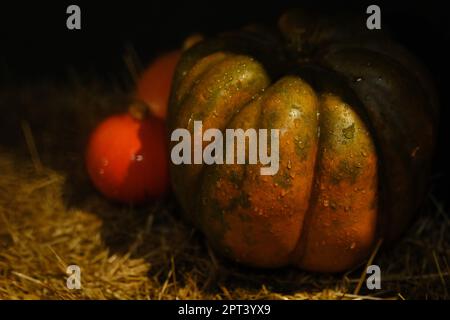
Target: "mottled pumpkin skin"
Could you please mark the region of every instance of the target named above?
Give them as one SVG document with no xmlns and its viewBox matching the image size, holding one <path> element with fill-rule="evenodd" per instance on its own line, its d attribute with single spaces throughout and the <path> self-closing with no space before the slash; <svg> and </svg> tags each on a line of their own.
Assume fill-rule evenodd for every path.
<svg viewBox="0 0 450 320">
<path fill-rule="evenodd" d="M 344 271 L 363 261 L 381 237 L 386 244 L 397 238 L 409 223 L 424 197 L 432 153 L 437 115 L 437 99 L 426 71 L 406 50 L 393 42 L 383 32 L 365 30 L 365 21 L 349 17 L 329 18 L 298 10 L 286 13 L 279 21 L 279 30 L 271 31 L 251 27 L 201 42 L 183 54 L 176 70 L 169 109 L 169 133 L 176 128 L 186 128 L 193 133 L 193 121 L 203 120 L 203 128 L 285 129 L 280 138 L 280 165 L 278 173 L 272 176 L 260 176 L 260 165 L 171 165 L 172 185 L 186 218 L 203 231 L 215 249 L 234 260 L 247 265 L 259 267 L 276 267 L 292 265 L 309 270 L 325 272 Z"/>
</svg>

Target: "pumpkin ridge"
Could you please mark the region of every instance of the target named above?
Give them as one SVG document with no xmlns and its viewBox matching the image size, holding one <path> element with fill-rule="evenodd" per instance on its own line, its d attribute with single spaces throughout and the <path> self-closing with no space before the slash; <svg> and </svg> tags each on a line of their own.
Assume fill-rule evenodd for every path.
<svg viewBox="0 0 450 320">
<path fill-rule="evenodd" d="M 342 74 L 340 74 L 329 65 L 319 63 L 319 67 L 308 64 L 302 65 L 298 71 L 299 75 L 306 76 L 307 74 L 307 79 L 314 84 L 313 87 L 316 91 L 322 94 L 326 92 L 339 96 L 351 106 L 353 111 L 357 113 L 361 120 L 365 125 L 372 139 L 378 158 L 378 182 L 387 181 L 387 175 L 384 160 L 384 153 L 379 136 L 367 109 L 365 105 L 353 88 L 349 84 L 346 77 Z M 380 239 L 383 235 L 383 229 L 387 223 L 385 218 L 389 218 L 383 206 L 392 199 L 384 199 L 384 197 L 389 197 L 389 194 L 385 195 L 386 190 L 382 183 L 378 183 L 377 194 L 378 192 L 378 203 L 379 213 L 377 217 L 376 230 L 377 238 Z M 317 79 L 317 75 L 323 76 L 326 80 Z"/>
<path fill-rule="evenodd" d="M 223 58 L 217 61 L 213 61 L 210 65 L 208 65 L 204 71 L 200 73 L 196 77 L 191 80 L 192 84 L 189 89 L 180 100 L 178 103 L 178 107 L 184 106 L 189 98 L 189 93 L 195 92 L 200 87 L 204 86 L 203 82 L 207 80 L 213 74 L 212 70 L 222 65 L 223 64 L 228 63 L 234 59 L 237 55 L 225 55 Z M 210 55 L 205 57 L 196 63 L 190 70 L 194 69 L 194 67 L 202 63 L 204 58 L 212 57 Z M 183 79 L 183 81 L 179 84 L 183 84 L 186 80 L 187 74 Z M 179 112 L 182 110 L 176 110 Z"/>
<path fill-rule="evenodd" d="M 319 167 L 315 174 L 314 188 L 309 204 L 309 209 L 305 229 L 302 236 L 297 265 L 306 269 L 338 271 L 351 265 L 357 257 L 361 258 L 374 243 L 376 227 L 377 208 L 371 205 L 377 196 L 377 154 L 373 139 L 365 123 L 352 106 L 334 94 L 324 93 L 321 97 L 321 109 L 323 113 L 320 123 L 322 130 L 316 163 Z M 323 256 L 328 257 L 334 257 L 330 265 Z M 349 168 L 341 167 L 342 161 L 346 162 Z M 335 174 L 339 174 L 338 179 L 334 183 Z M 346 132 L 347 128 L 352 128 L 351 133 Z M 372 183 L 366 186 L 367 181 Z"/>
<path fill-rule="evenodd" d="M 329 94 L 338 96 L 347 101 L 347 104 L 351 105 L 353 110 L 367 127 L 373 138 L 373 130 L 364 109 L 361 108 L 361 103 L 350 87 L 341 83 L 342 79 L 334 70 L 330 69 L 326 66 L 314 66 L 309 63 L 301 64 L 295 68 L 290 72 L 302 79 L 306 78 L 306 82 L 311 86 L 319 97 L 319 106 L 318 129 L 322 133 L 319 138 L 316 152 L 314 168 L 312 180 L 314 182 L 308 203 L 308 209 L 305 214 L 304 221 L 299 236 L 296 248 L 292 251 L 290 263 L 294 265 L 300 265 L 306 252 L 306 247 L 309 242 L 308 237 L 309 226 L 312 219 L 312 205 L 317 202 L 321 191 L 316 186 L 317 177 L 319 173 L 321 164 L 321 157 L 323 157 L 322 149 L 324 136 L 323 119 L 323 100 L 324 96 Z M 327 77 L 325 82 L 316 77 L 319 75 Z"/>
<path fill-rule="evenodd" d="M 210 241 L 212 245 L 223 249 L 222 252 L 232 258 L 232 249 L 225 242 L 226 231 L 229 227 L 225 216 L 230 214 L 229 210 L 235 211 L 236 207 L 246 205 L 239 200 L 246 194 L 242 190 L 248 174 L 248 165 L 246 162 L 244 165 L 232 164 L 226 165 L 225 169 L 218 170 L 218 164 L 204 167 L 201 173 L 201 188 L 199 196 L 199 204 L 201 219 L 200 225 L 202 230 Z M 227 200 L 222 198 L 230 197 L 229 191 L 222 195 L 223 187 L 217 186 L 217 183 L 226 183 L 231 179 L 223 179 L 229 170 L 234 174 L 233 165 L 241 169 L 243 165 L 244 170 L 239 178 L 239 185 L 235 187 L 239 189 L 239 195 L 233 196 Z M 257 103 L 260 97 L 250 100 L 240 111 L 235 113 L 226 126 L 233 128 L 243 128 L 235 123 L 240 120 L 238 116 L 242 114 L 241 111 L 245 112 L 246 108 L 251 108 L 253 103 Z M 252 124 L 250 127 L 257 127 L 256 118 L 251 118 Z M 220 201 L 226 201 L 226 207 L 221 209 Z M 213 214 L 216 219 L 209 220 Z M 215 183 L 214 188 L 210 183 Z M 258 107 L 258 111 L 262 108 Z M 202 202 L 205 198 L 206 202 Z M 218 215 L 217 211 L 221 211 Z M 211 193 L 210 189 L 214 190 Z"/>
<path fill-rule="evenodd" d="M 260 261 L 254 266 L 274 267 L 281 264 L 274 265 L 270 260 L 274 257 L 256 255 L 252 252 L 261 252 L 261 243 L 251 241 L 261 236 L 265 238 L 264 243 L 272 243 L 271 253 L 278 256 L 287 262 L 290 254 L 297 242 L 298 231 L 290 232 L 292 238 L 295 234 L 295 239 L 286 241 L 280 232 L 286 225 L 287 219 L 295 219 L 299 215 L 302 220 L 297 220 L 299 224 L 302 223 L 304 211 L 299 212 L 294 204 L 285 209 L 282 198 L 278 196 L 283 190 L 283 186 L 277 186 L 275 190 L 271 191 L 272 184 L 276 182 L 272 176 L 262 177 L 259 173 L 260 166 L 252 166 L 250 175 L 250 166 L 246 165 L 244 171 L 239 169 L 242 186 L 230 192 L 220 190 L 224 187 L 229 188 L 224 185 L 228 180 L 230 173 L 228 165 L 218 171 L 221 178 L 215 178 L 206 173 L 212 171 L 207 167 L 205 168 L 206 180 L 218 181 L 218 185 L 203 181 L 204 193 L 207 203 L 213 204 L 211 198 L 218 197 L 225 201 L 226 207 L 237 199 L 239 206 L 226 208 L 224 214 L 230 217 L 224 218 L 231 223 L 230 229 L 222 221 L 223 217 L 218 221 L 207 219 L 203 214 L 203 230 L 213 242 L 221 239 L 227 230 L 231 230 L 232 234 L 227 236 L 228 250 L 234 252 L 234 257 L 243 260 L 248 264 L 252 264 L 252 258 Z M 279 80 L 253 101 L 256 105 L 247 105 L 233 120 L 228 126 L 234 128 L 241 128 L 246 129 L 250 127 L 255 128 L 271 128 L 270 121 L 270 113 L 279 111 L 276 95 L 285 101 L 282 113 L 292 121 L 289 126 L 291 133 L 288 137 L 292 145 L 285 151 L 295 152 L 294 138 L 299 133 L 303 140 L 307 135 L 309 129 L 297 131 L 296 121 L 302 118 L 306 120 L 312 117 L 317 121 L 317 107 L 318 103 L 316 95 L 311 87 L 302 79 L 295 77 L 297 83 L 293 88 L 294 82 L 289 78 Z M 302 105 L 306 106 L 299 109 L 305 112 L 301 118 L 291 116 L 291 103 Z M 247 194 L 249 200 L 253 203 L 250 207 L 246 207 L 246 203 L 238 200 Z M 265 198 L 262 193 L 258 196 L 254 191 L 265 189 L 265 193 L 270 194 L 270 198 Z M 298 173 L 298 169 L 303 167 L 309 161 L 297 168 L 293 158 L 293 170 Z M 285 90 L 291 92 L 296 91 L 295 98 L 285 94 Z M 273 203 L 277 210 L 267 208 L 268 203 Z M 206 212 L 221 211 L 203 207 Z M 237 225 L 239 216 L 246 219 Z M 285 197 L 296 197 L 296 193 L 290 193 Z M 266 124 L 262 121 L 263 111 L 268 112 L 264 115 Z M 240 244 L 237 238 L 249 243 Z M 308 181 L 312 185 L 312 178 L 308 174 Z M 307 204 L 308 199 L 301 199 L 302 203 Z M 225 245 L 223 244 L 218 246 L 224 251 Z M 317 132 L 317 123 L 312 130 Z M 273 128 L 279 128 L 278 124 L 274 124 Z M 297 99 L 306 99 L 302 103 Z M 278 121 L 284 123 L 284 117 Z M 211 236 L 211 232 L 215 232 L 216 236 Z M 309 98 L 304 95 L 308 91 Z M 212 226 L 217 231 L 211 231 Z M 253 224 L 246 224 L 250 220 Z M 233 258 L 233 254 L 226 253 Z M 207 190 L 213 193 L 208 195 Z M 217 229 L 220 225 L 223 230 Z M 257 182 L 258 188 L 253 184 Z M 250 112 L 251 109 L 258 112 Z M 284 190 L 285 194 L 290 190 Z M 243 118 L 238 117 L 242 114 Z"/>
<path fill-rule="evenodd" d="M 258 122 L 257 127 L 270 129 L 271 128 L 278 128 L 279 126 L 272 124 L 268 118 L 270 118 L 270 113 L 274 111 L 283 113 L 288 111 L 285 110 L 283 111 L 279 109 L 270 109 L 276 107 L 276 105 L 269 105 L 271 99 L 278 94 L 283 95 L 289 84 L 293 84 L 295 80 L 295 82 L 299 83 L 301 87 L 296 87 L 300 90 L 305 90 L 305 88 L 308 88 L 315 99 L 317 99 L 316 95 L 311 87 L 304 80 L 297 76 L 285 76 L 274 83 L 267 89 L 265 93 L 262 97 L 261 107 L 261 111 L 258 117 Z M 278 198 L 276 201 L 275 207 L 279 209 L 280 211 L 276 213 L 273 212 L 274 209 L 268 209 L 265 215 L 267 219 L 274 219 L 272 217 L 277 217 L 281 220 L 290 219 L 291 214 L 293 217 L 297 216 L 301 220 L 296 220 L 299 225 L 302 225 L 304 220 L 304 216 L 306 213 L 306 209 L 300 211 L 300 209 L 296 210 L 296 208 L 294 207 L 288 209 L 284 212 L 285 209 L 281 209 L 283 201 L 286 201 L 286 199 Z M 280 169 L 276 175 L 272 176 L 268 176 L 267 179 L 270 182 L 267 184 L 271 185 L 270 181 L 274 182 L 274 183 L 280 185 L 276 189 L 270 192 L 271 195 L 275 197 L 284 187 L 276 180 L 278 176 L 283 175 L 282 167 L 283 161 L 282 149 L 280 152 Z M 289 262 L 292 251 L 294 251 L 296 246 L 297 246 L 298 240 L 296 239 L 292 241 L 292 248 L 286 251 L 286 263 Z M 251 179 L 244 182 L 246 186 L 242 188 L 246 189 L 250 188 L 254 185 Z M 295 137 L 298 133 L 296 133 L 296 126 L 291 125 L 289 129 Z M 268 220 L 268 225 L 269 229 L 275 228 L 276 223 L 269 223 L 275 220 Z M 266 206 L 264 200 L 259 200 L 261 201 L 253 205 L 257 207 L 259 205 L 263 207 Z M 307 203 L 311 193 L 312 188 L 310 188 L 306 198 L 302 203 Z M 281 191 L 281 194 L 290 192 L 291 186 L 288 186 L 287 190 Z M 310 129 L 316 134 L 317 130 L 317 125 Z M 317 109 L 315 109 L 314 116 L 317 120 Z M 304 113 L 308 111 L 308 107 L 307 106 L 306 109 L 302 108 Z M 259 176 L 257 178 L 264 182 L 264 178 Z M 314 180 L 309 177 L 310 186 Z M 268 186 L 264 184 L 260 187 L 265 188 Z M 289 99 L 282 103 L 288 104 Z M 276 87 L 281 92 L 274 91 Z M 298 95 L 305 94 L 300 92 L 296 94 Z M 283 146 L 283 142 L 280 141 L 280 146 Z M 294 167 L 295 165 L 295 158 L 293 158 L 292 161 L 294 161 Z M 315 106 L 318 107 L 318 103 L 314 103 Z M 270 266 L 274 267 L 273 261 Z M 292 159 L 289 158 L 285 158 L 289 161 Z M 297 239 L 300 235 L 300 232 L 297 236 Z M 267 111 L 267 113 L 264 112 L 263 109 Z M 286 120 L 278 120 L 283 122 Z M 289 141 L 294 145 L 293 141 Z M 267 122 L 265 126 L 264 122 Z M 283 222 L 279 222 L 282 224 Z M 302 231 L 298 231 L 297 233 Z M 278 260 L 278 264 L 280 263 Z"/>
<path fill-rule="evenodd" d="M 230 119 L 225 125 L 224 127 L 227 128 L 231 126 L 229 125 L 235 121 L 237 116 L 239 115 L 240 111 L 247 107 L 258 98 L 252 99 L 244 104 L 241 108 L 235 111 Z M 202 183 L 197 184 L 201 187 L 207 184 L 205 181 L 207 172 L 207 168 L 203 167 L 198 176 L 197 183 L 200 182 Z M 243 184 L 245 181 L 246 176 L 247 178 L 247 168 L 248 164 L 246 161 L 243 166 L 244 166 L 244 171 L 241 179 L 240 180 L 240 187 L 242 191 Z M 196 203 L 198 203 L 201 209 L 201 203 L 202 191 L 199 189 L 200 192 L 197 193 L 197 198 Z M 224 132 L 223 128 L 219 130 L 221 130 L 222 134 Z M 259 114 L 261 109 L 262 108 L 259 108 Z M 217 164 L 212 165 L 217 167 Z M 224 158 L 226 153 L 224 151 Z M 204 228 L 203 224 L 201 228 Z M 257 124 L 256 120 L 254 123 Z M 225 145 L 224 143 L 224 147 L 225 149 Z"/>
<path fill-rule="evenodd" d="M 220 62 L 213 64 L 209 71 L 201 75 L 201 79 L 196 83 L 185 101 L 181 103 L 178 112 L 178 117 L 175 118 L 172 124 L 172 129 L 178 128 L 185 128 L 191 131 L 193 130 L 189 126 L 190 122 L 186 122 L 187 118 L 191 119 L 197 114 L 198 119 L 193 120 L 203 120 L 203 131 L 209 128 L 216 128 L 222 131 L 226 127 L 230 120 L 240 109 L 251 101 L 253 96 L 266 87 L 270 82 L 265 71 L 263 66 L 257 61 L 251 57 L 243 55 L 230 54 Z M 188 171 L 184 168 L 175 168 L 172 176 L 174 183 L 179 177 L 180 181 L 179 184 L 175 184 L 175 188 L 180 188 L 184 195 L 189 189 L 189 194 L 199 194 L 198 186 L 201 180 L 199 177 L 204 169 L 204 164 L 196 164 Z M 191 211 L 194 207 L 198 200 L 191 197 L 181 200 L 184 210 Z M 196 95 L 203 95 L 205 91 L 205 86 L 211 86 L 215 92 L 209 92 L 207 96 L 203 98 L 203 102 L 199 102 Z M 224 81 L 219 88 L 214 80 L 216 80 Z M 240 74 L 246 74 L 244 80 L 240 80 Z M 240 92 L 240 100 L 236 100 L 236 94 Z M 242 68 L 242 72 L 234 70 L 239 66 Z M 228 76 L 227 75 L 229 69 L 235 72 Z M 238 90 L 238 84 L 243 86 L 241 90 Z M 213 106 L 213 109 L 209 109 L 207 105 Z M 227 101 L 231 96 L 233 100 Z M 231 83 L 229 86 L 226 81 Z M 228 79 L 224 77 L 232 77 Z M 226 96 L 222 95 L 226 92 Z"/>
<path fill-rule="evenodd" d="M 420 189 L 414 189 L 414 185 L 423 183 L 424 168 L 414 169 L 414 165 L 423 167 L 420 161 L 415 163 L 410 155 L 413 147 L 418 144 L 421 148 L 425 148 L 425 153 L 431 152 L 433 146 L 427 140 L 433 140 L 433 132 L 430 133 L 430 139 L 417 140 L 418 136 L 410 133 L 418 126 L 413 121 L 419 121 L 422 125 L 421 130 L 424 130 L 423 124 L 427 124 L 432 128 L 433 118 L 425 109 L 427 93 L 421 86 L 415 75 L 407 70 L 402 63 L 388 55 L 361 48 L 344 50 L 338 54 L 352 53 L 360 51 L 366 54 L 376 55 L 379 60 L 375 60 L 380 67 L 390 65 L 393 70 L 388 70 L 387 75 L 401 90 L 392 90 L 386 91 L 386 87 L 379 87 L 377 83 L 370 83 L 362 96 L 356 83 L 352 82 L 353 75 L 349 74 L 345 69 L 336 71 L 344 75 L 348 84 L 361 102 L 369 118 L 369 121 L 374 128 L 373 132 L 376 138 L 379 151 L 384 163 L 391 163 L 384 169 L 380 170 L 380 174 L 387 170 L 383 177 L 385 186 L 381 186 L 382 206 L 386 203 L 392 203 L 380 211 L 380 219 L 384 235 L 389 241 L 393 239 L 392 234 L 397 234 L 399 230 L 403 230 L 412 216 L 401 212 L 416 210 L 412 204 L 396 201 L 397 196 L 408 194 L 418 202 L 422 201 L 418 195 L 422 193 Z M 406 106 L 403 100 L 398 104 L 399 99 L 396 95 L 403 92 L 408 98 L 412 93 L 416 98 L 411 105 Z M 410 94 L 406 94 L 405 81 L 416 89 Z M 387 93 L 390 98 L 387 105 L 379 96 Z M 400 118 L 398 114 L 402 109 L 407 113 Z M 391 122 L 386 127 L 388 131 L 382 129 L 386 121 Z M 332 62 L 328 62 L 331 68 L 335 70 Z M 365 97 L 370 97 L 371 101 L 364 101 Z M 402 79 L 401 83 L 395 83 L 398 79 Z M 364 86 L 364 80 L 362 75 L 361 82 Z M 421 99 L 422 103 L 417 103 L 417 99 Z M 388 159 L 395 159 L 394 163 Z M 386 74 L 381 68 L 380 72 Z M 350 69 L 350 73 L 355 71 Z"/>
<path fill-rule="evenodd" d="M 195 86 L 201 82 L 201 79 L 211 71 L 211 69 L 215 67 L 226 59 L 231 57 L 229 55 L 223 52 L 217 52 L 201 59 L 188 71 L 186 75 L 180 83 L 180 85 L 176 91 L 175 96 L 176 101 L 175 105 L 179 107 L 179 106 L 183 105 L 189 93 L 193 91 Z M 184 92 L 180 93 L 178 92 L 183 89 L 183 84 L 187 82 L 189 81 Z M 196 68 L 200 69 L 198 74 L 191 75 L 193 72 L 197 71 Z M 190 76 L 194 76 L 190 82 L 187 78 Z M 202 69 L 201 63 L 206 64 Z M 181 96 L 177 97 L 178 93 Z M 213 59 L 212 61 L 208 59 Z M 218 55 L 221 54 L 221 56 Z"/>
<path fill-rule="evenodd" d="M 383 137 L 380 137 L 380 130 L 376 127 L 377 122 L 373 120 L 373 115 L 364 102 L 363 97 L 355 89 L 354 84 L 355 80 L 359 80 L 355 76 L 351 77 L 336 70 L 332 64 L 322 60 L 322 66 L 329 72 L 335 75 L 337 81 L 345 85 L 335 93 L 342 95 L 349 99 L 353 108 L 360 116 L 365 123 L 374 141 L 375 146 L 377 150 L 379 166 L 379 172 L 378 174 L 380 183 L 378 185 L 380 201 L 379 212 L 377 227 L 380 238 L 386 233 L 387 226 L 391 225 L 392 218 L 390 214 L 392 208 L 384 208 L 385 204 L 394 201 L 392 197 L 386 189 L 386 181 L 390 181 L 390 175 L 385 172 L 386 143 L 383 144 Z M 373 52 L 368 49 L 363 49 L 365 51 L 379 55 L 393 63 L 398 67 L 404 68 L 399 62 L 386 55 L 377 52 Z M 402 162 L 408 164 L 408 152 L 396 152 L 398 157 L 402 158 Z M 374 94 L 374 99 L 379 99 L 379 95 Z M 319 86 L 318 90 L 323 92 L 324 88 Z M 401 149 L 404 147 L 401 143 L 397 143 Z M 331 87 L 331 92 L 338 88 Z M 405 176 L 406 180 L 411 178 L 409 176 Z M 400 169 L 404 170 L 404 165 Z M 409 172 L 411 172 L 411 168 L 408 168 Z M 413 184 L 411 181 L 408 186 Z M 346 92 L 342 91 L 343 88 Z M 359 50 L 362 48 L 356 48 Z"/>
<path fill-rule="evenodd" d="M 316 179 L 318 174 L 321 154 L 320 150 L 323 143 L 323 137 L 319 136 L 317 143 L 316 153 L 314 159 L 314 167 L 312 177 L 312 186 L 309 197 L 308 202 L 308 207 L 303 218 L 303 222 L 296 245 L 291 254 L 291 263 L 299 265 L 306 253 L 306 245 L 308 240 L 308 236 L 306 230 L 308 230 L 310 225 L 312 208 L 311 204 L 317 199 L 318 193 L 315 184 Z M 322 97 L 319 97 L 319 101 L 318 108 L 319 112 L 318 117 L 318 125 L 317 130 L 321 129 L 323 120 L 321 115 L 323 107 L 322 104 Z"/>
</svg>

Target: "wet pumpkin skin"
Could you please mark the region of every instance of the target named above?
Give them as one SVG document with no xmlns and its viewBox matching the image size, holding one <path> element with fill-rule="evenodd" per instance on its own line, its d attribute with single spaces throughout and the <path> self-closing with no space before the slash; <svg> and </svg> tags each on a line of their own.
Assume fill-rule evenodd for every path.
<svg viewBox="0 0 450 320">
<path fill-rule="evenodd" d="M 203 132 L 209 128 L 217 128 L 223 131 L 228 128 L 281 129 L 279 171 L 273 176 L 260 176 L 260 165 L 219 164 L 215 165 L 170 165 L 172 185 L 185 217 L 204 232 L 214 248 L 237 262 L 256 267 L 276 267 L 292 265 L 309 270 L 325 272 L 344 271 L 364 261 L 380 237 L 387 243 L 396 239 L 410 222 L 424 196 L 432 154 L 437 115 L 437 99 L 426 71 L 406 50 L 393 42 L 383 33 L 371 33 L 365 29 L 365 22 L 358 23 L 353 17 L 323 18 L 301 11 L 291 11 L 280 17 L 279 30 L 271 32 L 253 27 L 237 32 L 229 33 L 201 42 L 183 54 L 176 70 L 169 107 L 169 133 L 176 128 L 187 128 L 192 134 L 194 120 L 203 120 Z"/>
</svg>

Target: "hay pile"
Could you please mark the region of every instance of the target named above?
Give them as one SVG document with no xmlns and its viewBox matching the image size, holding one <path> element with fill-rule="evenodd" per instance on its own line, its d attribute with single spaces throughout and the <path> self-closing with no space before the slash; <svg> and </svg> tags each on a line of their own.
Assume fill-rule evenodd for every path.
<svg viewBox="0 0 450 320">
<path fill-rule="evenodd" d="M 0 94 L 0 107 L 5 117 L 1 120 L 0 159 L 0 299 L 292 299 L 376 299 L 449 298 L 450 222 L 441 202 L 430 195 L 422 215 L 393 249 L 383 249 L 374 256 L 374 262 L 382 269 L 382 290 L 370 291 L 365 288 L 362 266 L 346 274 L 332 275 L 313 274 L 287 268 L 281 270 L 263 271 L 240 267 L 214 255 L 200 234 L 180 221 L 174 199 L 170 197 L 157 203 L 135 208 L 113 204 L 101 197 L 90 185 L 83 166 L 83 147 L 89 132 L 98 120 L 106 115 L 123 109 L 125 98 L 123 86 L 102 85 L 101 82 L 76 79 L 72 77 L 65 85 L 46 83 L 24 88 L 5 88 Z M 66 286 L 66 267 L 74 263 L 81 267 L 81 290 L 69 290 Z"/>
</svg>

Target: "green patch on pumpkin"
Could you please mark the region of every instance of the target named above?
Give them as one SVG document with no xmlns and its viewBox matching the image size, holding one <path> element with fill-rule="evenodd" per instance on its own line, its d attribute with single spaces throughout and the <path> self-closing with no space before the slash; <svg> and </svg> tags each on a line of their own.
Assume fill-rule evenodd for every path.
<svg viewBox="0 0 450 320">
<path fill-rule="evenodd" d="M 251 207 L 251 202 L 247 193 L 243 192 L 238 195 L 238 196 L 233 198 L 230 202 L 229 207 L 228 205 L 227 210 L 233 210 L 237 208 L 238 207 L 245 209 L 247 209 Z"/>
<path fill-rule="evenodd" d="M 274 181 L 278 186 L 279 186 L 284 189 L 288 189 L 292 187 L 292 179 L 289 173 L 285 171 L 281 171 L 273 177 Z"/>
<path fill-rule="evenodd" d="M 300 136 L 296 136 L 294 139 L 295 151 L 298 157 L 303 161 L 305 161 L 307 158 L 309 153 L 310 145 L 310 139 L 308 136 L 306 139 L 302 139 Z"/>
<path fill-rule="evenodd" d="M 357 179 L 361 172 L 362 167 L 361 165 L 357 165 L 347 160 L 341 160 L 336 171 L 332 172 L 331 180 L 334 185 L 338 184 L 343 180 L 349 181 L 353 184 L 355 183 Z"/>
</svg>

